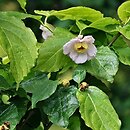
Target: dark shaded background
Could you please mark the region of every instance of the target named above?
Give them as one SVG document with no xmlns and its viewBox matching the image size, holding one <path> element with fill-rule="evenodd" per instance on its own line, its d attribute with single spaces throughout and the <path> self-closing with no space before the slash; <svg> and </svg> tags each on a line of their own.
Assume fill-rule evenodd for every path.
<svg viewBox="0 0 130 130">
<path fill-rule="evenodd" d="M 33 14 L 34 10 L 53 10 L 51 9 L 59 10 L 74 6 L 79 6 L 79 5 L 83 6 L 87 6 L 98 10 L 102 12 L 106 16 L 110 16 L 116 18 L 118 18 L 116 12 L 119 5 L 125 1 L 123 0 L 28 0 L 27 3 L 27 7 L 26 5 L 27 12 Z M 115 108 L 122 122 L 122 126 L 121 130 L 130 130 L 130 67 L 128 66 L 126 66 L 120 63 L 119 71 L 118 72 L 115 78 L 115 79 L 114 83 L 110 85 L 110 94 L 109 96 L 113 105 Z M 22 12 L 22 10 L 16 0 L 0 0 L 0 10 L 3 11 L 11 10 L 20 11 Z M 28 27 L 29 25 L 35 33 L 36 36 L 39 42 L 41 39 L 41 32 L 36 28 L 39 28 L 39 22 L 38 24 L 36 20 L 30 22 L 30 20 L 25 21 Z M 56 21 L 56 19 L 50 21 L 56 25 L 60 24 Z M 66 24 L 70 24 L 66 22 L 64 25 L 59 25 L 62 26 L 66 26 Z"/>
</svg>

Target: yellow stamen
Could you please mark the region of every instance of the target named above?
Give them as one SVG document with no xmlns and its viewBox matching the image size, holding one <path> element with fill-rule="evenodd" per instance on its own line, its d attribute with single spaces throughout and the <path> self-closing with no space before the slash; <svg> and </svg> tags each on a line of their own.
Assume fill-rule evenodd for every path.
<svg viewBox="0 0 130 130">
<path fill-rule="evenodd" d="M 88 49 L 88 45 L 86 43 L 82 42 L 83 43 L 75 43 L 74 45 L 74 49 L 79 53 L 83 53 Z"/>
</svg>

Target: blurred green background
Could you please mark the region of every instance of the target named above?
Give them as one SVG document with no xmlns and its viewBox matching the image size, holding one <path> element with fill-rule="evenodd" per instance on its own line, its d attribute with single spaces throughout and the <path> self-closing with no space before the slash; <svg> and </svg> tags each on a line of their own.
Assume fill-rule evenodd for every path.
<svg viewBox="0 0 130 130">
<path fill-rule="evenodd" d="M 116 12 L 119 5 L 125 1 L 123 0 L 27 0 L 27 7 L 26 5 L 27 12 L 33 14 L 34 10 L 53 10 L 51 9 L 59 10 L 74 6 L 87 6 L 98 10 L 102 12 L 106 16 L 110 16 L 114 18 L 118 18 Z M 109 96 L 111 101 L 117 112 L 122 122 L 122 125 L 121 130 L 130 130 L 130 67 L 128 66 L 126 66 L 120 63 L 119 70 L 115 78 L 115 79 L 114 83 L 110 85 L 110 92 Z M 0 0 L 0 10 L 3 11 L 10 11 L 8 10 L 14 11 L 18 11 L 22 12 L 23 11 L 17 1 L 18 0 Z M 40 29 L 38 32 L 36 28 L 39 28 L 39 22 L 37 26 L 35 19 L 30 25 L 30 20 L 26 21 L 27 26 L 30 26 L 35 33 L 36 36 L 38 40 L 38 42 L 41 38 Z M 55 24 L 58 24 L 54 19 Z M 66 24 L 70 24 L 68 23 L 63 23 Z M 67 26 L 65 25 L 60 25 L 63 26 Z"/>
</svg>

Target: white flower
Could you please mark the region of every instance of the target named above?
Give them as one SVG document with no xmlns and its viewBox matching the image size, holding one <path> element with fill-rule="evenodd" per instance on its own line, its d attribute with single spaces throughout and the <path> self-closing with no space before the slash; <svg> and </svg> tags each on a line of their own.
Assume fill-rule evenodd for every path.
<svg viewBox="0 0 130 130">
<path fill-rule="evenodd" d="M 95 57 L 97 52 L 97 49 L 93 43 L 94 43 L 95 39 L 92 36 L 88 35 L 90 36 L 85 36 L 83 39 L 83 35 L 79 35 L 79 36 L 73 39 L 72 39 L 63 46 L 63 52 L 66 56 L 67 55 L 77 64 L 85 63 L 86 61 L 91 59 Z"/>
<path fill-rule="evenodd" d="M 45 39 L 45 40 L 49 37 L 53 35 L 53 34 L 49 29 L 42 25 L 40 25 L 40 29 L 43 31 L 42 34 L 43 39 Z"/>
</svg>

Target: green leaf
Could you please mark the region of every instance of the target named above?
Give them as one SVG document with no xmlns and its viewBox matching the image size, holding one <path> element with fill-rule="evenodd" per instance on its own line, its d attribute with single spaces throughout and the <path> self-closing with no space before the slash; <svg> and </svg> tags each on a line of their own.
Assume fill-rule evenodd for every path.
<svg viewBox="0 0 130 130">
<path fill-rule="evenodd" d="M 73 74 L 73 80 L 79 84 L 80 84 L 80 82 L 84 80 L 86 75 L 86 70 L 82 67 L 78 66 L 75 70 Z"/>
<path fill-rule="evenodd" d="M 67 127 L 69 123 L 69 118 L 75 111 L 78 107 L 78 102 L 76 96 L 76 92 L 77 90 L 75 86 L 72 86 L 68 87 L 61 87 L 48 99 L 44 101 L 44 104 L 43 109 L 45 113 L 49 116 L 49 120 L 53 123 L 60 126 L 65 127 Z"/>
<path fill-rule="evenodd" d="M 26 12 L 25 5 L 26 7 L 26 0 L 17 0 L 24 11 Z"/>
<path fill-rule="evenodd" d="M 50 130 L 69 130 L 64 128 L 63 128 L 54 124 L 53 123 L 49 129 Z"/>
<path fill-rule="evenodd" d="M 118 54 L 120 62 L 121 62 L 126 65 L 130 65 L 130 48 L 128 47 L 124 48 L 114 48 L 115 52 Z"/>
<path fill-rule="evenodd" d="M 59 74 L 58 76 L 59 84 L 63 84 L 63 86 L 64 86 L 68 85 L 70 80 L 72 80 L 72 77 L 73 69 L 69 69 L 63 73 Z"/>
<path fill-rule="evenodd" d="M 13 130 L 16 126 L 19 121 L 18 118 L 18 114 L 17 107 L 13 104 L 11 105 L 0 114 L 0 120 L 1 118 L 0 123 L 0 124 L 4 124 L 2 123 L 7 121 L 10 122 L 11 126 L 11 130 Z"/>
<path fill-rule="evenodd" d="M 86 64 L 82 65 L 86 68 L 87 72 L 93 75 L 99 79 L 103 81 L 104 80 L 106 80 L 112 83 L 114 79 L 113 78 L 113 77 L 116 73 L 118 69 L 119 62 L 117 57 L 115 53 L 107 47 L 102 46 L 98 48 L 98 51 L 95 58 L 90 61 L 89 60 Z"/>
<path fill-rule="evenodd" d="M 80 20 L 86 21 L 87 20 L 91 22 L 95 21 L 103 17 L 103 14 L 102 13 L 91 8 L 79 6 L 80 7 L 76 6 L 78 7 L 72 7 L 64 10 L 58 11 L 54 11 L 54 10 L 50 12 L 46 11 L 48 12 L 44 11 L 35 11 L 35 13 L 37 13 L 41 15 L 41 14 L 47 16 L 47 15 L 50 16 L 55 16 L 61 20 L 66 20 L 68 19 L 73 20 L 77 20 L 75 21 Z M 82 12 L 82 16 L 81 14 Z"/>
<path fill-rule="evenodd" d="M 121 35 L 117 38 L 119 39 L 115 39 L 117 40 L 113 43 L 115 44 L 112 44 L 112 47 L 117 48 L 123 48 L 128 47 L 128 46 L 125 41 L 123 36 Z M 113 38 L 112 35 L 107 35 L 107 39 L 109 43 L 111 42 Z"/>
<path fill-rule="evenodd" d="M 129 48 L 130 46 L 130 40 L 125 37 L 123 37 L 123 39 L 127 45 Z"/>
<path fill-rule="evenodd" d="M 11 71 L 14 77 L 16 82 L 18 83 L 22 81 L 24 76 L 26 76 L 30 70 L 34 65 L 35 61 L 37 57 L 37 49 L 36 45 L 37 41 L 34 34 L 33 33 L 29 28 L 25 27 L 25 26 L 22 21 L 14 17 L 9 17 L 5 15 L 0 14 L 0 44 L 2 47 L 6 52 L 8 56 L 10 61 L 10 65 Z"/>
<path fill-rule="evenodd" d="M 36 68 L 42 71 L 51 72 L 55 72 L 67 66 L 73 66 L 74 64 L 74 62 L 67 56 L 63 54 L 63 45 L 73 38 L 74 37 L 71 33 L 64 29 L 58 28 L 57 27 L 54 31 L 54 35 L 46 40 L 42 46 L 39 51 L 39 56 L 37 61 L 37 65 Z"/>
<path fill-rule="evenodd" d="M 25 114 L 27 102 L 25 100 L 19 99 L 17 99 L 19 100 L 14 103 L 10 105 L 6 105 L 8 106 L 0 113 L 0 117 L 1 121 L 0 119 L 0 124 L 4 124 L 2 123 L 7 121 L 10 122 L 10 128 L 11 126 L 10 130 L 14 130 L 14 129 L 19 122 L 23 115 Z"/>
<path fill-rule="evenodd" d="M 72 116 L 70 119 L 68 129 L 71 130 L 81 130 L 80 126 L 81 124 L 80 125 L 80 120 L 78 116 Z"/>
<path fill-rule="evenodd" d="M 129 21 L 130 17 L 130 1 L 127 1 L 125 2 L 119 6 L 118 11 L 118 15 L 121 20 L 126 23 Z"/>
<path fill-rule="evenodd" d="M 41 15 L 43 15 L 47 17 L 51 16 L 52 13 L 56 11 L 54 10 L 48 11 L 38 10 L 34 10 L 35 13 Z"/>
<path fill-rule="evenodd" d="M 0 12 L 0 15 L 2 15 L 10 17 L 16 17 L 17 19 L 21 19 L 32 18 L 37 20 L 42 23 L 41 18 L 43 17 L 38 15 L 33 15 L 25 13 L 18 12 L 14 11 L 3 11 L 5 12 Z"/>
<path fill-rule="evenodd" d="M 116 29 L 125 37 L 130 40 L 130 21 L 129 23 L 123 26 L 124 27 L 120 26 Z"/>
<path fill-rule="evenodd" d="M 0 45 L 0 58 L 2 58 L 6 56 L 7 56 L 7 54 Z"/>
<path fill-rule="evenodd" d="M 82 31 L 88 27 L 89 27 L 89 26 L 80 21 L 76 21 L 76 24 L 80 30 L 81 31 Z"/>
<path fill-rule="evenodd" d="M 32 108 L 34 108 L 37 102 L 40 101 L 44 100 L 51 96 L 56 90 L 58 82 L 59 81 L 54 81 L 50 80 L 46 77 L 43 75 L 44 76 L 40 76 L 32 78 L 22 83 L 21 85 L 26 92 L 32 93 Z"/>
<path fill-rule="evenodd" d="M 0 90 L 6 90 L 10 88 L 10 86 L 6 80 L 4 79 L 5 78 L 0 75 Z"/>
<path fill-rule="evenodd" d="M 106 32 L 110 32 L 117 31 L 116 29 L 117 25 L 118 27 L 120 23 L 118 23 L 120 22 L 115 19 L 110 18 L 112 17 L 106 17 L 101 19 L 100 19 L 90 24 L 89 27 L 95 28 Z"/>
<path fill-rule="evenodd" d="M 80 105 L 80 110 L 81 116 L 84 120 L 87 126 L 88 126 L 94 130 L 119 130 L 121 125 L 121 123 L 116 112 L 115 111 L 110 102 L 107 95 L 99 89 L 97 87 L 93 86 L 89 86 L 89 88 L 85 91 L 83 92 L 79 90 L 77 93 L 77 97 Z"/>
<path fill-rule="evenodd" d="M 120 62 L 126 65 L 130 65 L 130 49 L 127 44 L 126 41 L 127 40 L 123 38 L 125 37 L 120 36 L 115 42 L 112 47 L 117 55 L 118 55 Z M 129 41 L 128 39 L 127 41 Z"/>
<path fill-rule="evenodd" d="M 15 81 L 9 69 L 9 65 L 1 65 L 0 68 L 0 78 L 1 82 L 0 80 L 1 84 L 0 82 L 1 86 L 1 89 L 6 90 L 9 88 L 9 85 L 12 89 L 13 87 L 13 85 Z M 2 82 L 3 82 L 3 83 L 2 84 Z M 6 82 L 6 83 L 5 84 L 5 82 Z M 8 85 L 7 86 L 7 84 L 8 84 Z M 2 87 L 3 86 L 5 87 Z"/>
</svg>

